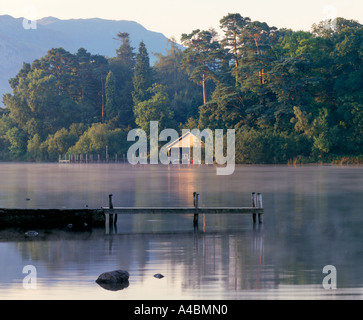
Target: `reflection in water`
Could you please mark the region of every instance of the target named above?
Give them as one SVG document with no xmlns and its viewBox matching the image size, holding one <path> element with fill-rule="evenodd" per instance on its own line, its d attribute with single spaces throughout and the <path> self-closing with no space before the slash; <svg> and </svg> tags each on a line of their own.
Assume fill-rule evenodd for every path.
<svg viewBox="0 0 363 320">
<path fill-rule="evenodd" d="M 65 234 L 58 231 L 52 231 L 40 241 L 21 241 L 16 243 L 16 249 L 21 257 L 21 264 L 33 264 L 36 268 L 40 283 L 37 290 L 38 294 L 53 287 L 54 293 L 50 297 L 57 298 L 57 287 L 88 286 L 90 290 L 95 290 L 94 281 L 100 273 L 108 270 L 119 269 L 128 270 L 130 274 L 129 285 L 125 290 L 125 298 L 137 299 L 147 284 L 156 273 L 164 274 L 162 281 L 168 282 L 168 298 L 179 299 L 181 290 L 187 294 L 201 298 L 205 295 L 210 298 L 234 298 L 239 290 L 244 290 L 253 288 L 260 289 L 273 286 L 273 280 L 261 284 L 260 274 L 249 267 L 250 262 L 259 263 L 263 260 L 259 247 L 254 245 L 260 241 L 258 236 L 251 241 L 250 235 L 243 233 L 225 233 L 213 234 L 199 233 L 161 234 L 138 234 L 103 236 L 101 230 L 97 230 L 86 236 Z M 16 286 L 15 280 L 20 281 L 23 275 L 18 273 L 13 278 L 8 274 L 6 279 L 1 280 L 0 294 L 12 295 L 23 294 L 20 283 Z M 159 298 L 165 298 L 164 293 L 154 289 L 153 295 L 146 297 L 148 299 Z M 103 293 L 107 297 L 107 292 L 94 291 L 94 298 L 99 298 Z M 69 292 L 71 298 L 79 298 L 77 288 L 73 295 Z M 82 279 L 89 279 L 85 283 Z M 8 286 L 13 287 L 10 291 Z"/>
<path fill-rule="evenodd" d="M 362 298 L 363 279 L 361 242 L 363 221 L 361 200 L 362 196 L 363 168 L 258 166 L 239 166 L 232 176 L 216 176 L 214 167 L 184 168 L 173 169 L 160 166 L 133 167 L 121 165 L 0 164 L 0 207 L 63 207 L 81 207 L 86 204 L 90 207 L 99 207 L 107 203 L 108 193 L 114 193 L 114 206 L 191 206 L 193 191 L 201 193 L 201 206 L 249 206 L 251 191 L 262 192 L 264 196 L 265 217 L 263 226 L 253 225 L 251 215 L 201 215 L 198 229 L 193 229 L 193 216 L 141 215 L 119 217 L 116 229 L 108 236 L 102 228 L 79 232 L 68 230 L 36 230 L 39 234 L 34 238 L 25 237 L 25 230 L 0 230 L 0 297 L 4 299 L 238 299 L 329 299 Z M 94 282 L 100 273 L 117 269 L 127 270 L 130 274 L 129 286 L 119 291 L 106 290 Z M 333 264 L 337 270 L 337 290 L 324 290 L 322 286 L 324 265 Z M 24 290 L 22 283 L 24 278 L 23 267 L 29 264 L 37 268 L 37 290 Z M 164 275 L 162 279 L 154 278 L 157 273 Z"/>
<path fill-rule="evenodd" d="M 107 290 L 113 291 L 117 291 L 122 290 L 128 287 L 129 286 L 129 282 L 127 281 L 119 283 L 109 283 L 95 282 L 103 288 Z"/>
</svg>

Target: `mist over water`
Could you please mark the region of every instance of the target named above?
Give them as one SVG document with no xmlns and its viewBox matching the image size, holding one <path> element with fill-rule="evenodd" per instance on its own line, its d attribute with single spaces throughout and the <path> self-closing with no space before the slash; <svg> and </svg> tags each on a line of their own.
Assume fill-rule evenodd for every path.
<svg viewBox="0 0 363 320">
<path fill-rule="evenodd" d="M 127 164 L 26 164 L 0 163 L 0 208 L 97 208 L 108 205 L 108 195 L 113 193 L 114 206 L 193 206 L 193 191 L 200 193 L 200 206 L 250 206 L 251 191 L 263 193 L 264 224 L 253 226 L 251 215 L 200 215 L 198 231 L 193 229 L 193 217 L 188 215 L 155 215 L 119 216 L 116 230 L 107 236 L 103 228 L 79 232 L 65 228 L 57 230 L 36 230 L 40 235 L 30 239 L 24 236 L 25 230 L 0 229 L 0 299 L 346 299 L 361 299 L 363 295 L 363 252 L 361 243 L 363 239 L 363 167 L 313 166 L 290 167 L 286 166 L 237 166 L 232 176 L 218 176 L 214 166 L 197 166 L 187 167 L 154 165 L 134 166 Z M 94 282 L 101 272 L 123 269 L 130 273 L 129 286 L 119 291 L 108 291 Z M 325 275 L 322 268 L 327 265 L 334 265 L 337 271 L 337 290 L 325 290 L 322 285 Z M 37 272 L 37 288 L 25 290 L 23 286 L 23 268 L 27 265 L 35 265 Z M 152 276 L 157 273 L 163 274 L 165 278 L 157 279 Z"/>
</svg>

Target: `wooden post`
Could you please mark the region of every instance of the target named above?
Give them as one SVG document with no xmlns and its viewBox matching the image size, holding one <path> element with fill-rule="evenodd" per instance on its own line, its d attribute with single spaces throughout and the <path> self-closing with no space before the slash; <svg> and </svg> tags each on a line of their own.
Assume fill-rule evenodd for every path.
<svg viewBox="0 0 363 320">
<path fill-rule="evenodd" d="M 263 208 L 262 198 L 262 194 L 260 193 L 258 193 L 257 196 L 257 207 L 259 208 Z M 263 221 L 263 218 L 261 213 L 258 214 L 258 218 L 260 225 Z"/>
<path fill-rule="evenodd" d="M 257 205 L 257 200 L 256 193 L 254 192 L 252 192 L 251 197 L 251 205 L 254 209 Z M 253 223 L 256 223 L 256 215 L 257 214 L 253 213 Z"/>
<path fill-rule="evenodd" d="M 109 209 L 113 209 L 113 198 L 112 200 L 113 194 L 109 194 Z"/>
<path fill-rule="evenodd" d="M 113 209 L 113 203 L 112 199 L 113 195 L 111 194 L 109 194 L 109 209 Z M 113 223 L 113 214 L 111 213 L 108 215 L 110 216 L 109 220 L 109 224 L 112 225 Z"/>
<path fill-rule="evenodd" d="M 198 208 L 199 204 L 199 194 L 195 192 L 193 193 L 194 203 L 194 207 L 197 208 Z M 193 225 L 196 226 L 198 225 L 198 215 L 196 212 L 194 215 Z"/>
</svg>

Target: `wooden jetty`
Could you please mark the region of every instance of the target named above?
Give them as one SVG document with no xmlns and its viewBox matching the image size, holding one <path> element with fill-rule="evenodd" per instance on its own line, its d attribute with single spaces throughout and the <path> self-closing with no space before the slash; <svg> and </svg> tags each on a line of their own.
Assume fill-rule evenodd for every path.
<svg viewBox="0 0 363 320">
<path fill-rule="evenodd" d="M 106 229 L 106 233 L 109 233 L 109 228 L 116 224 L 118 215 L 132 214 L 183 214 L 194 215 L 193 222 L 193 226 L 198 226 L 198 218 L 199 214 L 251 214 L 253 219 L 253 223 L 256 224 L 256 216 L 258 216 L 258 224 L 263 223 L 263 219 L 264 209 L 262 203 L 262 194 L 253 192 L 251 196 L 251 207 L 199 207 L 199 193 L 193 192 L 193 207 L 113 207 L 113 195 L 109 194 L 109 206 L 96 209 L 87 208 L 75 209 L 34 209 L 0 208 L 0 228 L 15 227 L 40 228 L 65 227 L 70 225 L 76 227 L 95 227 L 104 226 Z"/>
<path fill-rule="evenodd" d="M 106 150 L 106 154 L 105 156 L 100 154 L 95 155 L 93 154 L 65 154 L 64 156 L 60 155 L 59 154 L 59 158 L 58 162 L 61 164 L 82 163 L 126 163 L 126 157 L 124 153 L 121 158 L 116 154 L 112 157 L 110 157 Z"/>
</svg>

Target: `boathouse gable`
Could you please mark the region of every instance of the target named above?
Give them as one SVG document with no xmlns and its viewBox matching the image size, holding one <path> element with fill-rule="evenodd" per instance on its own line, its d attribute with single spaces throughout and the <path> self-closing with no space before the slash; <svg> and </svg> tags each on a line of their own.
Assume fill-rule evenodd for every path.
<svg viewBox="0 0 363 320">
<path fill-rule="evenodd" d="M 193 147 L 200 147 L 203 143 L 201 139 L 191 131 L 188 131 L 183 134 L 177 139 L 171 142 L 165 146 L 167 150 L 168 157 L 172 157 L 172 163 L 178 163 L 187 164 L 191 163 L 193 158 L 192 151 Z"/>
</svg>

